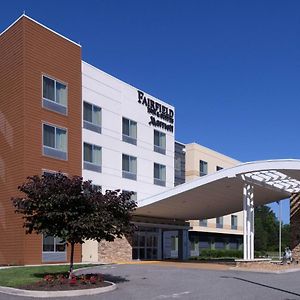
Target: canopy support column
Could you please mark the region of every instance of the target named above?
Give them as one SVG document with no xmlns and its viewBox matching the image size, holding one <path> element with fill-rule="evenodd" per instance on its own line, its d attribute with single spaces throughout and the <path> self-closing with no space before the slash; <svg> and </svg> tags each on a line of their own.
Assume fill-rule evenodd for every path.
<svg viewBox="0 0 300 300">
<path fill-rule="evenodd" d="M 253 186 L 249 185 L 250 184 L 245 184 L 243 188 L 243 226 L 244 230 L 243 239 L 243 252 L 244 260 L 253 260 L 254 258 L 254 197 Z"/>
</svg>

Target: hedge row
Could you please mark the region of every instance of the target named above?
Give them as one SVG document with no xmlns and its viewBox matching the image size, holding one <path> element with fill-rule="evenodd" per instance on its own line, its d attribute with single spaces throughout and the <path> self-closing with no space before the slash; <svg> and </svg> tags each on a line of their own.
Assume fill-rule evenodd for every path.
<svg viewBox="0 0 300 300">
<path fill-rule="evenodd" d="M 243 256 L 243 251 L 239 250 L 221 250 L 207 249 L 203 249 L 205 250 L 201 250 L 201 254 L 199 256 L 200 259 L 207 258 L 242 258 Z"/>
</svg>

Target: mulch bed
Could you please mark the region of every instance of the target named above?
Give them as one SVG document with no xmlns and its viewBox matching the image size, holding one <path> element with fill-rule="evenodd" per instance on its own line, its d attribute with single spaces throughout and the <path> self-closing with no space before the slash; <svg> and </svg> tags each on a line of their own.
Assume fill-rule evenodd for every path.
<svg viewBox="0 0 300 300">
<path fill-rule="evenodd" d="M 50 279 L 46 277 L 38 282 L 31 284 L 20 286 L 18 288 L 27 290 L 46 291 L 63 291 L 72 290 L 91 289 L 105 287 L 110 286 L 111 284 L 103 281 L 103 278 L 101 274 L 89 274 L 85 275 L 79 276 L 75 276 L 70 281 L 68 278 L 56 277 L 51 277 Z M 92 276 L 98 278 L 92 282 L 88 279 Z"/>
</svg>

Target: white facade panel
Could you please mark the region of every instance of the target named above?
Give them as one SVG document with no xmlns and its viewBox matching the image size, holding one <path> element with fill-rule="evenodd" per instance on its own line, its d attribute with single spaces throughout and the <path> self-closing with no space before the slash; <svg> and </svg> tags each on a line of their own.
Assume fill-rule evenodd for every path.
<svg viewBox="0 0 300 300">
<path fill-rule="evenodd" d="M 102 133 L 97 133 L 87 129 L 83 129 L 83 142 L 97 145 L 102 147 L 102 172 L 100 173 L 83 169 L 83 176 L 85 180 L 90 179 L 95 184 L 102 186 L 102 190 L 111 189 L 131 190 L 137 193 L 138 201 L 145 198 L 163 191 L 174 186 L 174 133 L 175 129 L 173 124 L 174 132 L 168 131 L 164 128 L 154 126 L 149 124 L 151 116 L 158 120 L 170 125 L 169 120 L 164 120 L 147 112 L 147 106 L 138 102 L 138 89 L 123 82 L 88 64 L 83 61 L 82 68 L 83 101 L 96 105 L 101 107 L 102 121 Z M 137 144 L 133 145 L 122 140 L 122 117 L 135 121 L 137 124 Z M 126 154 L 137 158 L 137 180 L 133 180 L 122 177 L 122 154 Z M 166 133 L 166 155 L 154 151 L 154 129 Z M 154 163 L 162 164 L 166 166 L 166 187 L 154 185 Z M 146 97 L 174 112 L 174 107 L 154 97 L 143 92 Z"/>
</svg>

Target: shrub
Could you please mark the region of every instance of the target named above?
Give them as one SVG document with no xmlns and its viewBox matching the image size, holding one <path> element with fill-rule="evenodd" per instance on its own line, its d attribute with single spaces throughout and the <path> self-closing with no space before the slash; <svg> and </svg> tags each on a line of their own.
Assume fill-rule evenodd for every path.
<svg viewBox="0 0 300 300">
<path fill-rule="evenodd" d="M 204 258 L 208 259 L 215 258 L 242 258 L 243 256 L 243 252 L 240 250 L 223 250 L 207 249 L 203 249 L 205 250 L 201 250 L 201 252 L 199 256 L 200 259 L 204 259 Z"/>
</svg>

